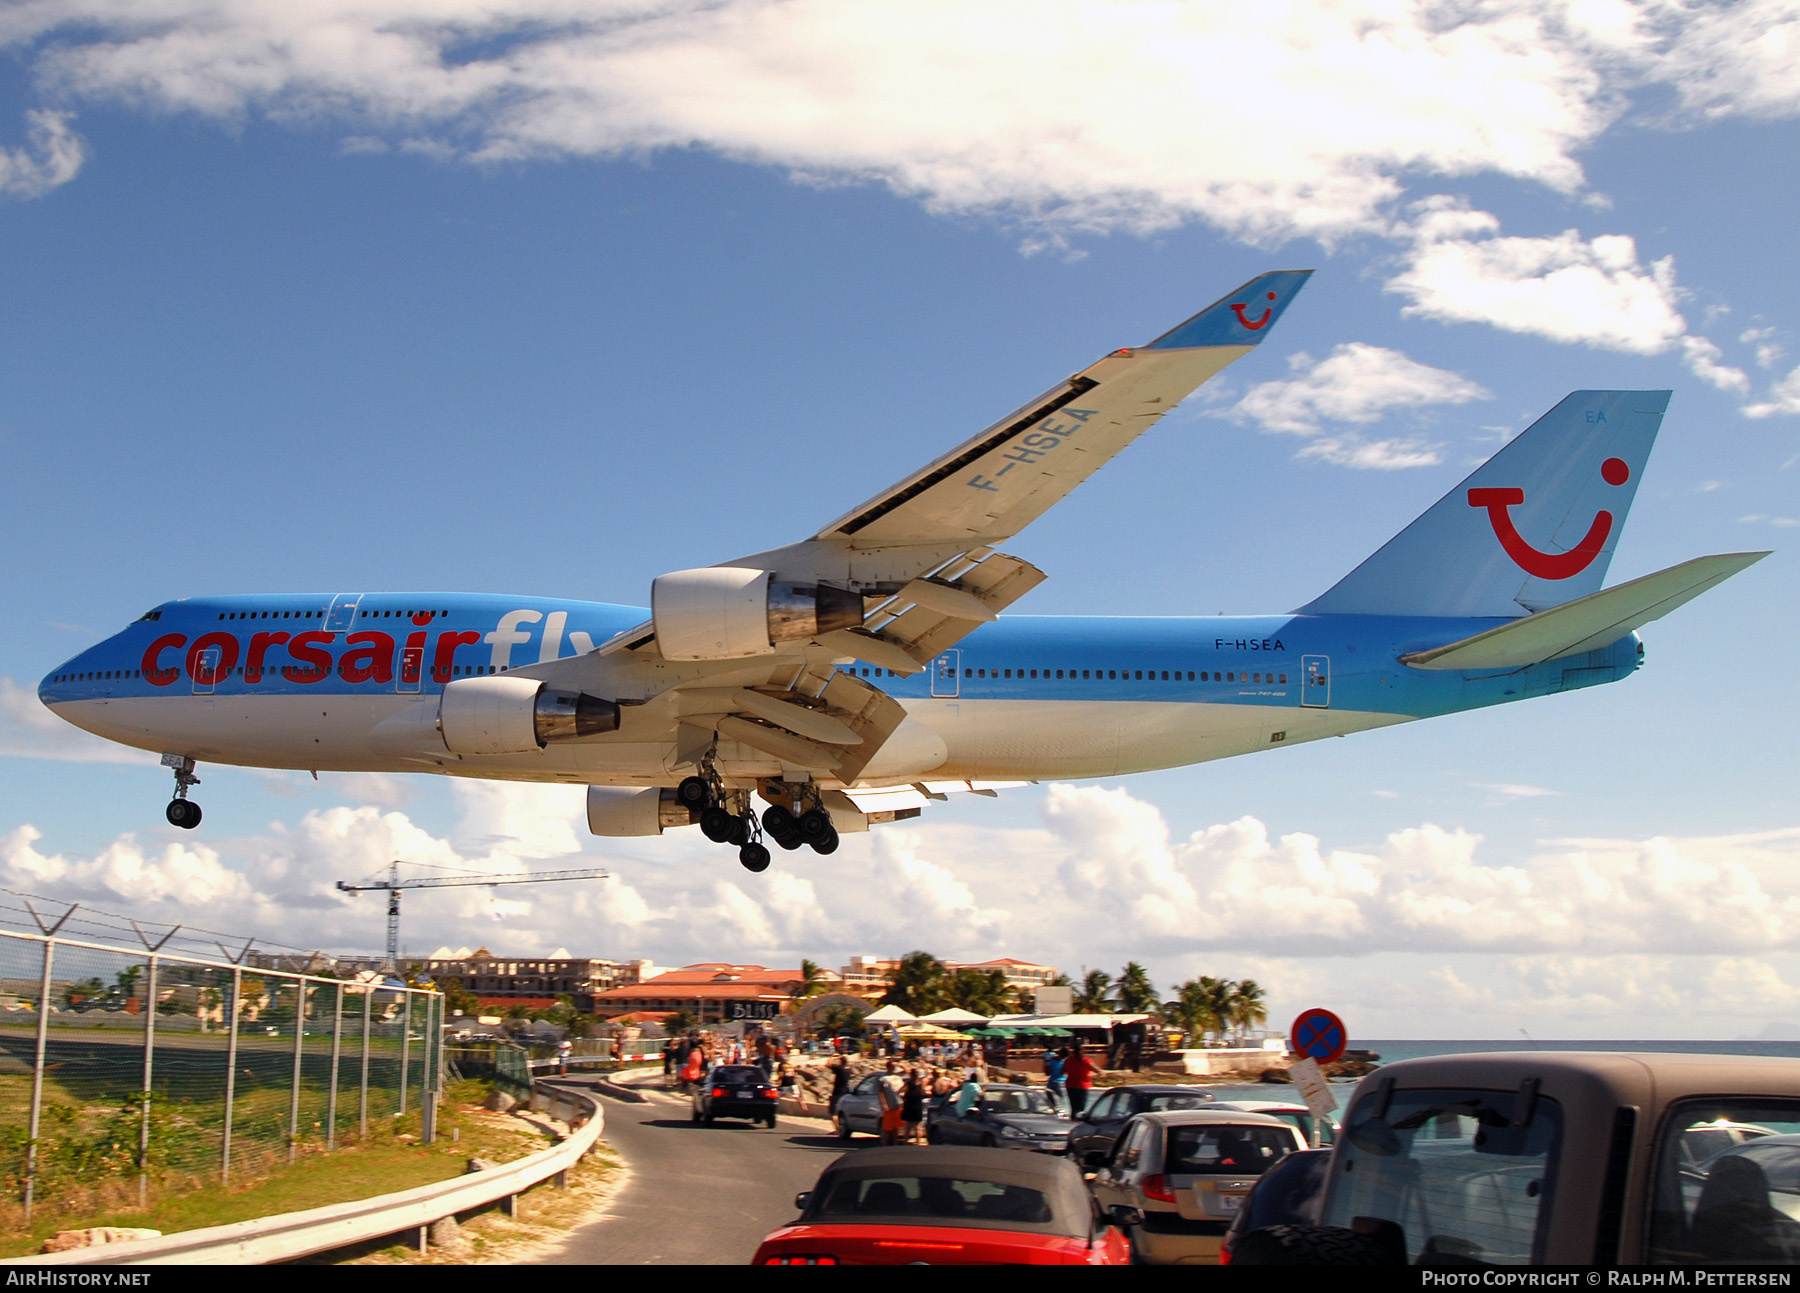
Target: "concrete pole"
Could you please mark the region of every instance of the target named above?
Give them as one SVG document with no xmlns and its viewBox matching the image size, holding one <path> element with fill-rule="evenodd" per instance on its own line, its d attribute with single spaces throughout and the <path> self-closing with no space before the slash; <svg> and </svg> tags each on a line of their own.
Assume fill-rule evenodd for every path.
<svg viewBox="0 0 1800 1293">
<path fill-rule="evenodd" d="M 366 1141 L 368 1134 L 368 1115 L 370 1048 L 370 1032 L 374 991 L 373 983 L 365 984 L 362 1037 L 360 1092 L 360 1135 Z"/>
<path fill-rule="evenodd" d="M 158 957 L 152 953 L 148 959 L 146 994 L 146 1012 L 142 1072 L 143 1103 L 141 1109 L 139 1148 L 139 1202 L 141 1207 L 147 1200 L 147 1160 L 150 1134 L 153 1064 L 157 993 Z"/>
<path fill-rule="evenodd" d="M 327 1125 L 327 1150 L 334 1150 L 336 1146 L 335 1139 L 338 1097 L 338 1089 L 341 1049 L 341 1033 L 343 1013 L 344 983 L 340 980 L 336 985 L 332 1039 L 330 1084 L 328 1100 Z"/>
<path fill-rule="evenodd" d="M 236 1065 L 241 1009 L 242 967 L 234 967 L 232 975 L 227 1056 L 227 1067 L 222 1145 L 221 1180 L 228 1181 L 234 1108 Z"/>
<path fill-rule="evenodd" d="M 27 1156 L 23 1203 L 25 1222 L 29 1224 L 32 1212 L 35 1180 L 35 1171 L 39 1142 L 41 1104 L 46 1058 L 48 1017 L 50 1010 L 50 991 L 53 956 L 53 942 L 47 938 L 44 943 L 30 1106 Z"/>
<path fill-rule="evenodd" d="M 307 990 L 307 980 L 303 977 L 295 979 L 296 1002 L 295 1039 L 290 1094 L 288 1160 L 290 1165 L 296 1158 L 299 1127 L 299 1112 Z"/>
<path fill-rule="evenodd" d="M 410 1053 L 410 1024 L 412 1009 L 413 993 L 412 989 L 406 989 L 403 1000 L 401 1061 L 397 1115 L 404 1115 L 406 1109 Z"/>
</svg>

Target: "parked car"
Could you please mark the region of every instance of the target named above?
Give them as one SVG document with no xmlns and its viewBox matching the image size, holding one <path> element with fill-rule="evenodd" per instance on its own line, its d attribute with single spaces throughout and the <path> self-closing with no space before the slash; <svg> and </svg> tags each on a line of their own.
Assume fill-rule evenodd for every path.
<svg viewBox="0 0 1800 1293">
<path fill-rule="evenodd" d="M 1247 1232 L 1232 1264 L 1344 1264 L 1628 1266 L 1800 1264 L 1800 1060 L 1733 1055 L 1530 1052 L 1425 1057 L 1386 1065 L 1361 1081 L 1350 1100 L 1330 1167 L 1318 1225 L 1282 1225 Z"/>
<path fill-rule="evenodd" d="M 1101 1163 L 1094 1154 L 1092 1189 L 1102 1208 L 1123 1207 L 1140 1211 L 1143 1222 L 1132 1229 L 1130 1240 L 1134 1260 L 1149 1264 L 1216 1264 L 1225 1232 L 1262 1174 L 1291 1153 L 1309 1148 L 1294 1125 L 1268 1115 L 1230 1111 L 1189 1110 L 1140 1114 L 1129 1122 L 1110 1157 Z"/>
<path fill-rule="evenodd" d="M 940 1099 L 927 1110 L 926 1133 L 929 1143 L 977 1145 L 1062 1154 L 1067 1152 L 1072 1124 L 1043 1088 L 1006 1084 L 982 1085 L 979 1098 L 964 1115 L 956 1112 L 957 1097 L 953 1094 Z"/>
<path fill-rule="evenodd" d="M 1092 1154 L 1110 1155 L 1116 1140 L 1128 1121 L 1139 1113 L 1174 1110 L 1209 1108 L 1215 1102 L 1210 1094 L 1193 1086 L 1173 1084 L 1135 1084 L 1110 1088 L 1097 1095 L 1076 1122 L 1070 1133 L 1070 1152 L 1081 1162 Z"/>
<path fill-rule="evenodd" d="M 1084 1186 L 1079 1168 L 1064 1158 L 977 1147 L 895 1147 L 863 1150 L 840 1157 L 825 1169 L 814 1188 L 795 1197 L 800 1216 L 766 1236 L 751 1261 L 754 1265 L 943 1264 L 1052 1264 L 1119 1265 L 1127 1263 L 1130 1249 L 1120 1230 L 1137 1220 L 1133 1213 L 1104 1214 Z"/>
<path fill-rule="evenodd" d="M 1267 1114 L 1294 1124 L 1311 1146 L 1330 1146 L 1335 1140 L 1339 1126 L 1334 1118 L 1317 1119 L 1305 1104 L 1296 1101 L 1246 1100 L 1218 1101 L 1207 1107 Z"/>
<path fill-rule="evenodd" d="M 831 1112 L 836 1133 L 840 1139 L 849 1140 L 856 1131 L 879 1136 L 881 1111 L 877 1088 L 881 1074 L 870 1074 L 859 1081 L 838 1099 Z"/>
<path fill-rule="evenodd" d="M 1332 1153 L 1329 1149 L 1309 1149 L 1287 1155 L 1264 1173 L 1245 1199 L 1235 1218 L 1231 1221 L 1221 1243 L 1220 1264 L 1231 1264 L 1246 1232 L 1279 1225 L 1317 1225 Z"/>
<path fill-rule="evenodd" d="M 710 1070 L 695 1087 L 692 1099 L 692 1120 L 710 1125 L 718 1117 L 745 1118 L 772 1128 L 777 1124 L 778 1092 L 766 1074 L 759 1067 L 744 1065 L 719 1065 Z"/>
</svg>

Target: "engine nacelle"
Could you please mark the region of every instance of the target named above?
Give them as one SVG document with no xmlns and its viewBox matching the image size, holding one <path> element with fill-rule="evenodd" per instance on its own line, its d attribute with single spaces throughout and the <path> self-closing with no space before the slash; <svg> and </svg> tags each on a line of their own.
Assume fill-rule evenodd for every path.
<svg viewBox="0 0 1800 1293">
<path fill-rule="evenodd" d="M 567 741 L 618 730 L 620 719 L 619 707 L 613 702 L 576 692 L 547 689 L 540 680 L 506 674 L 453 680 L 445 686 L 439 709 L 439 727 L 445 746 L 453 753 L 470 755 L 524 753 L 540 749 L 553 742 Z"/>
<path fill-rule="evenodd" d="M 695 820 L 694 812 L 677 801 L 673 788 L 636 789 L 623 787 L 589 786 L 587 800 L 587 813 L 590 832 L 596 836 L 615 837 L 661 835 L 665 829 L 688 825 Z"/>
<path fill-rule="evenodd" d="M 826 632 L 861 626 L 863 615 L 862 596 L 852 591 L 824 585 L 799 585 L 775 581 L 768 571 L 731 567 L 716 567 L 671 572 L 652 581 L 652 613 L 659 649 L 667 660 L 716 660 L 770 654 L 778 642 L 806 639 Z"/>
</svg>

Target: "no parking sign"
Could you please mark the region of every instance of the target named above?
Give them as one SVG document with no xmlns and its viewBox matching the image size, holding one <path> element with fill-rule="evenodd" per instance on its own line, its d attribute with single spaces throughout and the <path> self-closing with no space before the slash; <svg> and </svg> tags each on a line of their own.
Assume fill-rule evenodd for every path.
<svg viewBox="0 0 1800 1293">
<path fill-rule="evenodd" d="M 1290 1034 L 1290 1049 L 1292 1053 L 1322 1063 L 1329 1063 L 1341 1058 L 1347 1047 L 1347 1032 L 1343 1023 L 1333 1012 L 1322 1008 L 1304 1010 L 1293 1022 Z"/>
</svg>

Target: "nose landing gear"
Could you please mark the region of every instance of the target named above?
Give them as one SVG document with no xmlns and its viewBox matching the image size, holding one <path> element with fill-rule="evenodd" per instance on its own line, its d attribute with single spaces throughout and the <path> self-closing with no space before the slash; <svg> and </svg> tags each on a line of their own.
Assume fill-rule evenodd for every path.
<svg viewBox="0 0 1800 1293">
<path fill-rule="evenodd" d="M 191 830 L 199 825 L 203 815 L 200 806 L 186 798 L 192 786 L 200 784 L 200 779 L 193 775 L 195 761 L 186 755 L 166 753 L 161 758 L 162 765 L 173 770 L 175 782 L 174 796 L 165 811 L 167 821 L 178 828 Z"/>
</svg>

